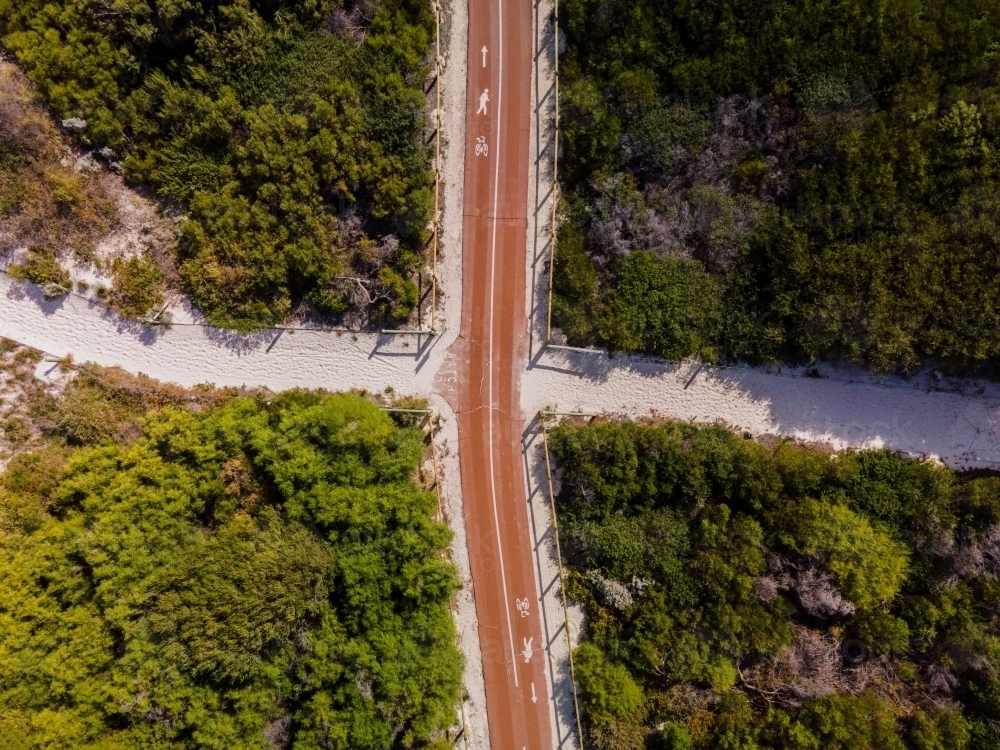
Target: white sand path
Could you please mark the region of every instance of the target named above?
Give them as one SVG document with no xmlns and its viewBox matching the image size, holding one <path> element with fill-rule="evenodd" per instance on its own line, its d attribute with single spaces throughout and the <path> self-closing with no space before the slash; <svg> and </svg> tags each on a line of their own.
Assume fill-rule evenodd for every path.
<svg viewBox="0 0 1000 750">
<path fill-rule="evenodd" d="M 894 377 L 876 378 L 848 369 L 817 367 L 820 377 L 810 377 L 804 368 L 785 368 L 769 373 L 759 369 L 706 367 L 693 363 L 673 364 L 623 356 L 610 360 L 607 355 L 551 350 L 540 353 L 522 381 L 522 398 L 526 412 L 542 408 L 619 414 L 631 418 L 654 415 L 704 423 L 724 422 L 735 429 L 760 434 L 784 435 L 803 440 L 828 443 L 839 449 L 847 447 L 884 447 L 914 455 L 938 458 L 956 468 L 1000 468 L 1000 394 L 995 386 L 981 385 L 982 393 L 965 394 L 930 388 L 928 376 L 909 381 Z"/>
</svg>

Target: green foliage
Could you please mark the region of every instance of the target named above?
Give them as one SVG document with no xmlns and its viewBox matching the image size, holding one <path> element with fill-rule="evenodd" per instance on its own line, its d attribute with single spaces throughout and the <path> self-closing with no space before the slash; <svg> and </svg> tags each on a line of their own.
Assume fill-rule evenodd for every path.
<svg viewBox="0 0 1000 750">
<path fill-rule="evenodd" d="M 856 636 L 873 654 L 904 654 L 907 650 L 910 638 L 910 631 L 907 622 L 901 618 L 896 617 L 879 610 L 875 610 L 858 619 L 856 630 Z"/>
<path fill-rule="evenodd" d="M 932 713 L 918 712 L 914 718 L 910 736 L 914 747 L 918 750 L 962 750 L 968 746 L 970 738 L 970 733 L 968 724 L 961 713 L 941 710 Z"/>
<path fill-rule="evenodd" d="M 993 680 L 1000 669 L 1000 593 L 990 556 L 1000 532 L 1000 482 L 994 477 L 970 478 L 935 464 L 904 459 L 882 449 L 832 454 L 782 441 L 765 446 L 719 427 L 593 422 L 584 427 L 556 427 L 548 440 L 562 478 L 558 506 L 563 551 L 569 563 L 568 594 L 585 608 L 587 636 L 577 652 L 584 663 L 601 665 L 600 674 L 625 668 L 643 696 L 642 708 L 608 712 L 608 688 L 578 679 L 594 747 L 768 748 L 773 750 L 947 747 L 998 748 L 1000 692 Z M 940 690 L 941 679 L 949 681 L 952 709 L 921 697 Z M 856 676 L 887 668 L 875 687 L 857 687 Z"/>
<path fill-rule="evenodd" d="M 591 643 L 585 643 L 576 649 L 574 657 L 576 675 L 582 703 L 589 719 L 596 724 L 605 725 L 636 710 L 642 702 L 642 691 L 632 678 L 625 666 L 607 661 L 603 653 Z"/>
<path fill-rule="evenodd" d="M 655 168 L 668 169 L 680 159 L 698 156 L 704 149 L 710 121 L 702 114 L 680 103 L 665 107 L 656 107 L 640 114 L 629 129 L 629 136 L 635 157 Z"/>
<path fill-rule="evenodd" d="M 161 284 L 164 276 L 149 257 L 137 255 L 126 259 L 116 258 L 112 266 L 114 286 L 111 296 L 110 305 L 127 317 L 140 318 L 156 306 L 162 304 Z"/>
<path fill-rule="evenodd" d="M 873 528 L 867 519 L 855 513 L 845 506 L 806 500 L 801 503 L 801 525 L 796 534 L 796 543 L 802 553 L 822 556 L 827 568 L 834 576 L 844 593 L 862 610 L 869 610 L 894 598 L 906 577 L 909 553 L 905 546 Z"/>
<path fill-rule="evenodd" d="M 85 0 L 51 4 L 0 1 L 0 39 L 14 54 L 58 117 L 81 116 L 88 124 L 80 139 L 91 145 L 108 145 L 125 153 L 125 172 L 188 208 L 179 251 L 180 274 L 188 292 L 213 323 L 248 330 L 280 322 L 299 302 L 310 300 L 325 312 L 343 312 L 342 295 L 336 294 L 337 276 L 353 272 L 374 277 L 379 269 L 351 268 L 360 237 L 394 238 L 399 241 L 380 260 L 384 272 L 405 280 L 388 284 L 392 302 L 380 313 L 405 319 L 416 301 L 406 276 L 419 265 L 424 229 L 433 205 L 427 149 L 421 143 L 425 57 L 430 48 L 432 21 L 425 5 L 411 0 L 390 0 L 372 8 L 362 3 L 233 0 L 160 5 L 134 0 L 118 3 L 112 13 L 95 13 Z M 119 305 L 145 314 L 148 296 L 126 294 Z"/>
<path fill-rule="evenodd" d="M 676 721 L 672 721 L 665 724 L 656 743 L 655 747 L 659 750 L 689 750 L 692 746 L 692 741 L 691 734 L 684 723 Z"/>
<path fill-rule="evenodd" d="M 38 284 L 56 284 L 66 289 L 70 287 L 70 275 L 60 264 L 52 254 L 38 248 L 30 248 L 27 257 L 23 263 L 11 265 L 7 270 L 13 278 L 20 280 L 29 280 Z"/>
<path fill-rule="evenodd" d="M 896 533 L 917 534 L 926 539 L 935 527 L 951 525 L 954 521 L 954 474 L 946 469 L 929 463 L 909 461 L 886 450 L 860 453 L 856 458 L 856 466 L 851 467 L 852 472 L 856 472 L 847 485 L 852 507 Z"/>
<path fill-rule="evenodd" d="M 448 529 L 433 521 L 434 498 L 412 482 L 424 448 L 419 429 L 398 427 L 372 404 L 357 396 L 290 392 L 269 401 L 236 397 L 198 415 L 168 406 L 142 420 L 141 433 L 127 442 L 107 442 L 66 453 L 52 450 L 19 458 L 0 478 L 0 737 L 11 747 L 268 747 L 274 724 L 283 724 L 294 746 L 347 748 L 422 747 L 453 720 L 462 669 L 448 603 L 457 584 L 454 569 L 438 554 L 449 542 Z"/>
<path fill-rule="evenodd" d="M 571 224 L 564 224 L 559 228 L 558 249 L 554 263 L 555 273 L 553 280 L 554 293 L 552 302 L 553 308 L 552 314 L 554 324 L 561 328 L 571 345 L 584 345 L 592 339 L 597 326 L 596 299 L 598 276 L 591 260 L 584 250 L 584 237 L 579 228 Z"/>
<path fill-rule="evenodd" d="M 630 254 L 622 264 L 616 287 L 609 305 L 608 318 L 603 336 L 613 349 L 629 351 L 641 350 L 672 359 L 682 359 L 693 354 L 709 361 L 717 359 L 712 345 L 720 320 L 717 284 L 696 263 L 657 256 L 652 253 L 638 251 Z"/>
<path fill-rule="evenodd" d="M 4 509 L 0 519 L 0 536 L 18 532 L 30 533 L 40 527 L 47 515 L 48 498 L 57 485 L 66 459 L 65 451 L 58 447 L 50 447 L 36 452 L 19 454 L 12 459 L 0 477 L 0 505 Z"/>
<path fill-rule="evenodd" d="M 814 750 L 833 748 L 840 750 L 867 750 L 872 747 L 887 750 L 903 750 L 906 746 L 898 734 L 898 726 L 890 704 L 872 693 L 857 695 L 838 695 L 812 702 L 796 717 L 792 718 L 780 711 L 770 711 L 762 733 L 766 746 L 778 749 L 807 748 Z"/>
<path fill-rule="evenodd" d="M 602 272 L 597 289 L 584 299 L 555 283 L 560 325 L 570 326 L 575 343 L 596 342 L 680 358 L 712 349 L 720 356 L 757 362 L 843 357 L 879 371 L 910 370 L 933 358 L 961 370 L 995 373 L 1000 357 L 1000 290 L 992 270 L 1000 258 L 997 224 L 1000 104 L 995 68 L 1000 31 L 986 20 L 1000 14 L 998 0 L 980 0 L 957 7 L 941 2 L 886 1 L 873 9 L 859 0 L 743 2 L 739 0 L 661 3 L 650 0 L 569 0 L 560 7 L 561 38 L 568 40 L 560 74 L 564 153 L 559 166 L 568 221 L 583 240 L 583 251 Z M 571 325 L 599 300 L 606 304 L 627 288 L 622 257 L 633 250 L 688 260 L 715 277 L 725 309 L 724 322 L 707 331 L 675 308 L 663 313 L 677 329 L 693 332 L 670 349 L 661 345 L 656 317 L 634 319 L 649 330 L 613 340 L 612 331 Z M 632 178 L 649 212 L 618 211 L 613 228 L 606 223 L 604 185 L 609 178 Z"/>
<path fill-rule="evenodd" d="M 996 727 L 996 722 L 1000 715 L 1000 682 L 993 680 L 972 687 L 972 702 L 978 713 L 971 721 L 972 747 L 978 750 L 993 750 L 1000 747 L 1000 732 Z"/>
</svg>

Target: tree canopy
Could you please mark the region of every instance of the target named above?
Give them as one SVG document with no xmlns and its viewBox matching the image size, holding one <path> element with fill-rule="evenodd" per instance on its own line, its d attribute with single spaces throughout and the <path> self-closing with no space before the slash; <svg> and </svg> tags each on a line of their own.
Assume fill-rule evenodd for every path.
<svg viewBox="0 0 1000 750">
<path fill-rule="evenodd" d="M 596 422 L 584 427 L 559 426 L 549 436 L 562 486 L 557 501 L 563 552 L 569 563 L 568 594 L 585 608 L 584 641 L 576 650 L 577 680 L 589 743 L 597 750 L 624 748 L 739 748 L 745 750 L 993 749 L 1000 746 L 1000 637 L 1000 478 L 960 475 L 942 466 L 876 450 L 831 453 L 777 439 L 766 445 L 717 427 Z"/>
<path fill-rule="evenodd" d="M 238 0 L 153 3 L 141 0 L 119 2 L 0 0 L 0 40 L 15 56 L 58 118 L 82 118 L 87 124 L 79 139 L 86 145 L 111 148 L 124 158 L 125 175 L 150 185 L 186 210 L 178 261 L 185 289 L 213 323 L 247 330 L 279 322 L 304 300 L 327 314 L 339 314 L 355 306 L 375 315 L 407 317 L 417 293 L 408 275 L 421 264 L 421 250 L 432 203 L 428 152 L 422 144 L 425 61 L 434 28 L 427 5 L 414 0 L 277 2 Z"/>
<path fill-rule="evenodd" d="M 559 10 L 567 45 L 561 69 L 564 198 L 555 273 L 554 319 L 572 343 L 600 342 L 613 348 L 654 353 L 673 358 L 738 359 L 753 362 L 845 358 L 880 371 L 911 370 L 930 359 L 966 371 L 992 371 L 1000 357 L 997 211 L 1000 90 L 997 86 L 1000 2 L 985 0 L 957 4 L 941 0 L 794 0 L 675 2 L 608 0 L 565 0 Z M 680 309 L 673 289 L 682 277 L 700 297 Z M 648 269 L 641 285 L 631 280 L 636 264 Z"/>
<path fill-rule="evenodd" d="M 141 433 L 116 441 L 97 434 L 77 449 L 56 445 L 14 458 L 0 478 L 0 745 L 6 748 L 396 748 L 430 746 L 454 721 L 462 667 L 448 601 L 458 586 L 455 571 L 440 553 L 451 543 L 448 528 L 432 520 L 436 500 L 413 480 L 424 449 L 418 428 L 401 428 L 362 396 L 292 392 L 272 398 L 230 398 L 203 412 L 168 406 L 143 419 Z"/>
</svg>

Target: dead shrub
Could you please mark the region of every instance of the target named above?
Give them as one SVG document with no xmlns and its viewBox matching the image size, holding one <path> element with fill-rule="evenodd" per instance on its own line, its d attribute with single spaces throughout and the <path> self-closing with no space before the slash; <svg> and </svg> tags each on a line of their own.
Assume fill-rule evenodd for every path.
<svg viewBox="0 0 1000 750">
<path fill-rule="evenodd" d="M 856 658 L 831 634 L 795 625 L 795 632 L 791 645 L 777 654 L 762 659 L 748 668 L 740 670 L 740 680 L 745 687 L 770 702 L 791 707 L 799 706 L 807 701 L 838 693 L 858 694 L 869 689 L 881 694 L 897 693 L 899 681 L 893 670 L 889 657 Z"/>
<path fill-rule="evenodd" d="M 76 377 L 69 383 L 49 429 L 76 445 L 94 444 L 106 440 L 127 442 L 141 435 L 140 421 L 147 413 L 169 406 L 182 408 L 207 409 L 214 408 L 239 395 L 246 395 L 251 392 L 231 388 L 219 389 L 209 386 L 196 386 L 190 389 L 157 380 L 144 375 L 133 375 L 119 368 L 106 368 L 84 364 Z"/>
</svg>

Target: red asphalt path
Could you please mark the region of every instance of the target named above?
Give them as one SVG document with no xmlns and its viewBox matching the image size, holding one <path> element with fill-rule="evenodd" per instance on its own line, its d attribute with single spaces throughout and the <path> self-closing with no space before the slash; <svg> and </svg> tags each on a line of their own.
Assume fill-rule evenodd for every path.
<svg viewBox="0 0 1000 750">
<path fill-rule="evenodd" d="M 546 750 L 551 747 L 548 689 L 543 665 L 545 657 L 523 476 L 519 379 L 526 360 L 528 331 L 525 310 L 525 268 L 532 48 L 532 6 L 529 0 L 469 0 L 469 53 L 467 90 L 463 273 L 463 315 L 460 336 L 452 350 L 452 399 L 458 415 L 459 451 L 468 540 L 484 672 L 490 741 L 493 750 Z"/>
</svg>

